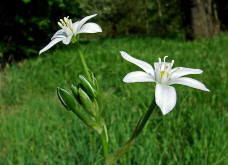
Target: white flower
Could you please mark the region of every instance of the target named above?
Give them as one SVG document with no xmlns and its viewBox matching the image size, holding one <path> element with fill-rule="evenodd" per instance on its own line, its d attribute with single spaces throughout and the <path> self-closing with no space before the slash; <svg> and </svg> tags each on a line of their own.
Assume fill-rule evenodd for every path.
<svg viewBox="0 0 228 165">
<path fill-rule="evenodd" d="M 98 14 L 94 14 L 94 15 L 87 16 L 81 20 L 74 23 L 72 23 L 72 20 L 67 17 L 64 17 L 64 19 L 60 19 L 60 20 L 58 23 L 58 25 L 62 28 L 56 32 L 51 39 L 51 42 L 41 50 L 39 51 L 39 55 L 40 54 L 47 50 L 57 43 L 61 41 L 66 45 L 68 45 L 70 42 L 72 37 L 75 36 L 80 33 L 93 33 L 102 32 L 102 30 L 100 26 L 98 24 L 94 23 L 86 23 L 88 20 L 96 16 Z"/>
<path fill-rule="evenodd" d="M 172 69 L 173 63 L 174 65 L 174 61 L 173 59 L 171 63 L 165 61 L 167 57 L 166 55 L 164 58 L 164 62 L 161 61 L 161 58 L 159 58 L 159 62 L 155 62 L 154 64 L 154 68 L 149 64 L 145 62 L 132 57 L 125 52 L 121 51 L 120 53 L 124 59 L 140 67 L 145 72 L 141 71 L 137 71 L 128 73 L 124 78 L 123 81 L 127 83 L 142 82 L 156 82 L 155 97 L 156 104 L 159 106 L 164 116 L 168 113 L 175 107 L 177 98 L 176 91 L 174 87 L 173 87 L 169 85 L 176 84 L 180 84 L 184 85 L 209 92 L 210 90 L 206 88 L 204 84 L 197 80 L 183 76 L 191 74 L 201 74 L 203 71 L 199 69 L 194 69 L 182 67 L 177 67 Z"/>
</svg>

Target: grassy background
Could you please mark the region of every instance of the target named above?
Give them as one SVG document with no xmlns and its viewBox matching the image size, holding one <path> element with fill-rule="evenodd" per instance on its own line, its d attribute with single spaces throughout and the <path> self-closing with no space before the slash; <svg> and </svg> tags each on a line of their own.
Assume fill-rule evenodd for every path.
<svg viewBox="0 0 228 165">
<path fill-rule="evenodd" d="M 128 72 L 138 70 L 139 68 L 121 58 L 119 51 L 123 50 L 135 57 L 151 63 L 158 61 L 158 57 L 170 56 L 167 61 L 175 60 L 174 66 L 181 66 L 195 68 L 200 68 L 204 70 L 204 74 L 191 76 L 203 82 L 211 91 L 210 93 L 179 85 L 175 85 L 178 96 L 177 105 L 173 111 L 166 116 L 162 116 L 160 110 L 154 111 L 148 123 L 143 131 L 129 151 L 118 164 L 124 165 L 179 164 L 195 164 L 199 165 L 214 164 L 228 164 L 228 125 L 227 121 L 228 115 L 228 94 L 227 90 L 228 82 L 228 35 L 224 35 L 210 40 L 205 40 L 194 42 L 186 42 L 180 37 L 170 38 L 150 36 L 144 37 L 129 37 L 112 39 L 94 40 L 89 42 L 83 41 L 82 48 L 88 64 L 95 74 L 102 89 L 105 104 L 106 118 L 110 139 L 110 152 L 114 151 L 128 139 L 139 117 L 146 109 L 154 95 L 155 83 L 145 83 L 123 84 L 122 79 Z M 93 131 L 87 129 L 85 125 L 70 112 L 65 111 L 64 107 L 60 104 L 56 95 L 56 87 L 59 86 L 68 88 L 77 79 L 77 75 L 82 72 L 81 64 L 73 45 L 67 47 L 59 43 L 58 49 L 52 50 L 36 58 L 16 64 L 0 73 L 0 164 L 77 164 L 81 165 L 88 164 L 97 165 L 102 164 L 102 150 L 99 139 Z"/>
</svg>

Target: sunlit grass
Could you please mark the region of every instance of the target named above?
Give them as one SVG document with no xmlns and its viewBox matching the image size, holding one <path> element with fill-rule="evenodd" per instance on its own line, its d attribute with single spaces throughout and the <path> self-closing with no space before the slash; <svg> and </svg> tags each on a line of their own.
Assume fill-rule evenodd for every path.
<svg viewBox="0 0 228 165">
<path fill-rule="evenodd" d="M 104 98 L 106 115 L 110 139 L 110 150 L 114 151 L 128 139 L 140 115 L 145 112 L 154 94 L 154 88 L 155 84 L 149 83 L 124 84 L 121 79 L 130 71 L 138 70 L 137 66 L 123 60 L 118 52 L 122 50 L 139 59 L 152 63 L 160 57 L 169 56 L 167 61 L 175 60 L 174 66 L 182 66 L 202 69 L 205 72 L 201 75 L 192 76 L 203 82 L 211 91 L 210 93 L 178 85 L 175 85 L 178 95 L 177 105 L 173 111 L 166 116 L 162 116 L 160 110 L 154 111 L 147 125 L 132 147 L 119 163 L 123 165 L 180 164 L 228 164 L 228 158 L 228 125 L 227 120 L 228 94 L 227 90 L 228 82 L 228 35 L 213 39 L 194 42 L 186 42 L 179 38 L 170 39 L 155 37 L 129 37 L 113 39 L 95 40 L 88 43 L 84 42 L 82 48 L 89 66 L 95 74 L 102 89 Z M 60 49 L 52 50 L 38 57 L 13 66 L 0 73 L 0 164 L 90 164 L 97 165 L 102 164 L 102 150 L 99 139 L 95 133 L 87 129 L 80 120 L 62 107 L 56 95 L 56 86 L 69 87 L 77 79 L 77 75 L 82 72 L 80 61 L 73 46 L 62 45 Z"/>
</svg>

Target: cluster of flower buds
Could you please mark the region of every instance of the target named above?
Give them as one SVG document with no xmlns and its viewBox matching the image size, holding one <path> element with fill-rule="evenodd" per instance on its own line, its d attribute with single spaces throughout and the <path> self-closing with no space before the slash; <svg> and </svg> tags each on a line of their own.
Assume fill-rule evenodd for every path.
<svg viewBox="0 0 228 165">
<path fill-rule="evenodd" d="M 60 100 L 63 105 L 67 110 L 71 111 L 85 123 L 88 127 L 93 129 L 99 133 L 100 134 L 107 131 L 103 116 L 103 108 L 102 104 L 100 100 L 100 94 L 96 79 L 92 74 L 92 81 L 89 81 L 85 76 L 81 75 L 79 75 L 80 83 L 76 86 L 72 84 L 71 87 L 71 92 L 59 87 L 57 89 L 57 93 Z M 86 113 L 82 112 L 80 108 L 77 108 L 76 104 L 80 104 L 83 108 Z"/>
</svg>

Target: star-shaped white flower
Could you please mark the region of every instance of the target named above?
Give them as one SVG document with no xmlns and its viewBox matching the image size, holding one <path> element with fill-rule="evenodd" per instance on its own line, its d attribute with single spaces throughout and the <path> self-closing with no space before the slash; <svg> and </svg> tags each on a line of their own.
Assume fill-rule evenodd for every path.
<svg viewBox="0 0 228 165">
<path fill-rule="evenodd" d="M 180 84 L 205 91 L 210 91 L 204 84 L 197 80 L 183 76 L 191 74 L 201 74 L 203 71 L 199 69 L 194 69 L 182 67 L 177 67 L 172 69 L 173 63 L 174 65 L 174 61 L 173 59 L 171 63 L 165 61 L 167 57 L 166 55 L 164 58 L 164 62 L 161 61 L 161 58 L 159 58 L 159 62 L 155 62 L 154 64 L 154 68 L 149 64 L 145 62 L 132 57 L 125 52 L 121 50 L 121 54 L 124 59 L 138 66 L 145 71 L 136 71 L 128 73 L 124 78 L 123 81 L 127 83 L 142 82 L 156 82 L 155 97 L 156 104 L 159 106 L 164 116 L 168 113 L 175 107 L 177 98 L 176 91 L 174 87 L 173 87 L 169 85 L 176 84 Z"/>
<path fill-rule="evenodd" d="M 39 55 L 40 54 L 49 49 L 54 45 L 59 42 L 61 41 L 66 45 L 68 45 L 70 42 L 72 37 L 75 36 L 80 33 L 93 33 L 102 32 L 102 30 L 100 26 L 98 24 L 90 22 L 91 23 L 86 23 L 88 20 L 96 16 L 98 14 L 94 14 L 94 15 L 87 16 L 81 20 L 74 23 L 72 23 L 72 20 L 67 17 L 64 17 L 64 19 L 60 19 L 60 20 L 58 23 L 58 25 L 62 28 L 56 32 L 51 39 L 51 42 L 41 50 L 39 51 Z"/>
</svg>

